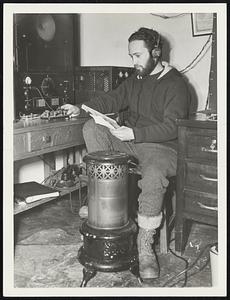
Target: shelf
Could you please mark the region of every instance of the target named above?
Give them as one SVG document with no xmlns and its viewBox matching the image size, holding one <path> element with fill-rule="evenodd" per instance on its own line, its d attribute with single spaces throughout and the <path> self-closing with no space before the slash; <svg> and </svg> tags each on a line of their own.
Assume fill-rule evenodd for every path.
<svg viewBox="0 0 230 300">
<path fill-rule="evenodd" d="M 21 204 L 14 204 L 14 215 L 16 215 L 20 213 L 28 210 L 35 207 L 39 206 L 43 204 L 59 198 L 70 193 L 75 191 L 79 189 L 79 183 L 75 186 L 64 189 L 56 188 L 59 192 L 60 190 L 60 195 L 57 197 L 51 197 L 39 200 L 31 203 L 21 202 Z M 81 187 L 87 186 L 86 185 L 86 183 L 82 182 L 81 183 Z"/>
</svg>

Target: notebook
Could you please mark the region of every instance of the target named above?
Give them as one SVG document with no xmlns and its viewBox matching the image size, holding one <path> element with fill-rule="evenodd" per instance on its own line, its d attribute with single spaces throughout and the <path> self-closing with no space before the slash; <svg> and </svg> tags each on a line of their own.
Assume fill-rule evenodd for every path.
<svg viewBox="0 0 230 300">
<path fill-rule="evenodd" d="M 30 181 L 32 182 L 18 183 L 20 184 L 14 184 L 14 197 L 23 199 L 28 203 L 29 203 L 40 200 L 45 198 L 54 197 L 58 197 L 60 192 L 52 188 L 38 183 L 34 181 Z"/>
</svg>

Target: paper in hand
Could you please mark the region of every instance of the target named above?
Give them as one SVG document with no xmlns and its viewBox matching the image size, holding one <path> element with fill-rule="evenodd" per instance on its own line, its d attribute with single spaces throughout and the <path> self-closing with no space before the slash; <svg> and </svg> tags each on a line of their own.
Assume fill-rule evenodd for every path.
<svg viewBox="0 0 230 300">
<path fill-rule="evenodd" d="M 120 127 L 114 119 L 110 118 L 103 114 L 83 104 L 81 107 L 83 109 L 87 112 L 89 112 L 91 117 L 95 120 L 96 123 L 104 126 L 110 129 L 115 129 Z"/>
</svg>

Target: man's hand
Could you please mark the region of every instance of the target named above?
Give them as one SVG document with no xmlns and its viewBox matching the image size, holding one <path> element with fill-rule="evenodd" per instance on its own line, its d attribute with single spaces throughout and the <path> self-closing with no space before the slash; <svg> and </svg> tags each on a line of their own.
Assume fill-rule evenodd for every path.
<svg viewBox="0 0 230 300">
<path fill-rule="evenodd" d="M 116 129 L 110 129 L 111 134 L 113 135 L 122 141 L 129 141 L 134 140 L 135 137 L 134 136 L 133 129 L 125 126 L 122 126 Z"/>
<path fill-rule="evenodd" d="M 61 109 L 65 110 L 66 112 L 67 110 L 67 115 L 71 115 L 78 116 L 80 113 L 80 108 L 71 104 L 65 104 L 61 106 Z"/>
</svg>

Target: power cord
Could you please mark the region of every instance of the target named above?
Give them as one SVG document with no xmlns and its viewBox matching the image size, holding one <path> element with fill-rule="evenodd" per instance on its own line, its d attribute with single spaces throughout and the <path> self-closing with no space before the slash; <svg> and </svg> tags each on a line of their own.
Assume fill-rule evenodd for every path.
<svg viewBox="0 0 230 300">
<path fill-rule="evenodd" d="M 180 70 L 181 73 L 185 73 L 194 68 L 199 61 L 198 58 L 200 57 L 204 50 L 206 46 L 210 41 L 211 39 L 211 35 L 209 35 L 209 37 L 205 43 L 200 51 L 192 61 L 192 62 L 187 65 L 184 69 Z M 206 53 L 207 51 L 211 46 L 211 43 L 208 48 L 207 50 L 206 48 Z"/>
<path fill-rule="evenodd" d="M 182 260 L 185 262 L 185 267 L 184 271 L 185 270 L 187 269 L 189 265 L 188 261 L 184 258 L 180 256 L 173 252 L 171 248 L 169 248 L 169 250 L 173 255 Z M 185 272 L 185 276 L 183 285 L 180 287 L 185 287 L 187 283 L 187 277 L 188 279 L 187 272 L 186 270 Z M 165 286 L 164 284 L 163 287 Z"/>
<path fill-rule="evenodd" d="M 194 267 L 197 262 L 201 257 L 205 251 L 213 246 L 217 245 L 217 242 L 213 243 L 211 243 L 206 245 L 202 250 L 195 260 L 191 265 L 189 265 L 186 259 L 180 256 L 179 256 L 175 253 L 169 248 L 170 252 L 178 258 L 179 258 L 186 262 L 186 268 L 175 275 L 165 282 L 162 287 L 165 287 L 171 282 L 175 279 L 179 277 L 183 274 L 185 273 L 185 275 L 184 284 L 181 286 L 184 287 L 186 286 L 188 277 L 190 277 L 200 272 L 207 264 L 209 260 L 208 258 L 208 261 L 206 261 L 205 265 L 200 268 L 199 271 L 193 273 L 188 276 L 187 273 L 190 270 Z M 178 280 L 177 282 L 170 286 L 168 287 L 173 287 L 174 285 L 178 283 Z M 171 243 L 174 239 L 170 241 Z M 179 281 L 181 281 L 180 279 Z"/>
<path fill-rule="evenodd" d="M 42 181 L 41 184 L 44 184 L 53 188 L 57 188 L 60 192 L 61 191 L 69 192 L 69 197 L 70 209 L 73 214 L 75 215 L 79 214 L 74 211 L 72 199 L 73 186 L 67 187 L 61 187 L 57 186 L 61 179 L 63 172 L 67 171 L 67 167 L 71 168 L 71 165 L 70 165 L 66 167 L 64 167 L 56 171 L 52 171 L 52 174 L 51 174 Z M 85 182 L 84 178 L 80 178 L 82 177 L 80 176 L 84 177 L 84 175 L 76 174 L 75 173 L 75 178 L 74 183 L 75 187 L 79 183 L 78 194 L 80 205 L 81 207 L 82 203 L 82 191 L 83 185 L 82 187 L 82 182 Z M 79 170 L 80 173 L 85 172 L 85 168 L 83 164 L 80 164 L 76 166 L 78 166 Z M 42 157 L 40 158 L 51 167 Z"/>
<path fill-rule="evenodd" d="M 210 260 L 209 256 L 208 258 L 204 264 L 204 265 L 199 268 L 199 270 L 192 273 L 187 276 L 187 278 L 189 278 L 201 272 L 208 264 Z M 180 279 L 172 285 L 170 286 L 173 287 L 182 280 Z"/>
<path fill-rule="evenodd" d="M 151 15 L 159 17 L 165 19 L 170 19 L 180 17 L 188 14 L 190 13 L 181 13 L 174 15 L 170 16 L 162 14 L 149 13 L 151 14 Z"/>
</svg>

